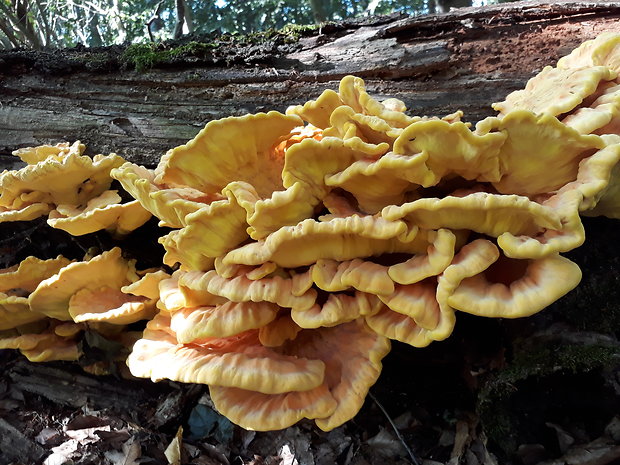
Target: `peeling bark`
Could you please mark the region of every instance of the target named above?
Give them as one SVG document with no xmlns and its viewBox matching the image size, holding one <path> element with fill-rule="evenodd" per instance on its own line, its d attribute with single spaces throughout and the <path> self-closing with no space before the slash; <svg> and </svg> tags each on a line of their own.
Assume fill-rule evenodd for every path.
<svg viewBox="0 0 620 465">
<path fill-rule="evenodd" d="M 0 158 L 18 147 L 79 139 L 88 145 L 90 153 L 116 152 L 136 162 L 153 166 L 165 151 L 190 139 L 210 120 L 227 116 L 274 109 L 284 111 L 288 105 L 297 104 L 318 96 L 324 88 L 337 88 L 338 79 L 352 73 L 364 78 L 370 92 L 380 97 L 395 96 L 405 101 L 411 113 L 421 115 L 443 115 L 462 109 L 466 120 L 474 122 L 493 113 L 489 105 L 522 85 L 544 65 L 551 64 L 582 42 L 606 30 L 620 31 L 620 2 L 530 2 L 505 4 L 484 8 L 467 8 L 443 14 L 411 18 L 374 18 L 325 28 L 293 45 L 269 48 L 260 44 L 248 44 L 231 49 L 226 56 L 209 61 L 188 57 L 164 68 L 141 72 L 117 69 L 104 71 L 85 57 L 89 54 L 84 49 L 28 54 L 8 51 L 0 56 Z"/>
</svg>

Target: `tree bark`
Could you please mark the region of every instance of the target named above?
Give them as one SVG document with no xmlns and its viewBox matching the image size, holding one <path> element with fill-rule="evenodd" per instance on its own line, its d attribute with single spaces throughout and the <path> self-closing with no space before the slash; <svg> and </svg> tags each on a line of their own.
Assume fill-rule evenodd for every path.
<svg viewBox="0 0 620 465">
<path fill-rule="evenodd" d="M 175 5 L 176 3 L 176 20 L 174 34 L 174 39 L 179 39 L 183 34 L 183 27 L 185 23 L 185 12 L 186 6 L 184 0 L 176 0 Z"/>
<path fill-rule="evenodd" d="M 503 4 L 492 7 L 459 9 L 445 14 L 408 18 L 374 18 L 323 28 L 296 44 L 269 48 L 252 45 L 237 46 L 218 59 L 177 61 L 174 68 L 153 69 L 146 72 L 100 68 L 98 62 L 105 53 L 113 55 L 114 51 L 90 53 L 76 49 L 53 53 L 3 52 L 0 56 L 0 154 L 7 155 L 17 147 L 79 139 L 87 144 L 91 153 L 116 151 L 134 161 L 152 166 L 165 151 L 190 139 L 210 120 L 250 112 L 277 110 L 315 98 L 326 88 L 336 88 L 338 79 L 350 73 L 364 78 L 370 92 L 380 97 L 395 96 L 405 101 L 412 114 L 443 115 L 462 109 L 466 120 L 474 122 L 493 113 L 489 105 L 522 86 L 536 72 L 555 61 L 580 43 L 606 30 L 620 31 L 620 2 L 534 2 Z"/>
</svg>

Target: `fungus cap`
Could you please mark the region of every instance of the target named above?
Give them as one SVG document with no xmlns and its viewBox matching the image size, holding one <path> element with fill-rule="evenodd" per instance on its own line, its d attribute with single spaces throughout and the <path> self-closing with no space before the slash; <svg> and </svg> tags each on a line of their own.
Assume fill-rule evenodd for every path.
<svg viewBox="0 0 620 465">
<path fill-rule="evenodd" d="M 209 338 L 234 336 L 246 331 L 261 328 L 276 319 L 280 307 L 270 302 L 237 302 L 229 301 L 220 305 L 208 307 L 183 308 L 172 313 L 170 317 L 170 327 L 176 333 L 177 341 L 183 344 Z"/>
<path fill-rule="evenodd" d="M 183 290 L 197 291 L 205 294 L 201 300 L 208 301 L 215 296 L 220 296 L 235 302 L 270 302 L 286 308 L 296 308 L 302 310 L 309 308 L 315 303 L 317 295 L 315 289 L 307 289 L 304 293 L 296 292 L 296 281 L 291 277 L 272 276 L 254 280 L 249 279 L 246 275 L 240 274 L 231 278 L 224 278 L 218 275 L 214 269 L 204 273 L 193 272 L 179 275 L 179 288 Z"/>
<path fill-rule="evenodd" d="M 428 154 L 419 153 L 410 155 L 400 155 L 390 152 L 375 160 L 371 158 L 363 158 L 352 163 L 343 170 L 325 177 L 325 184 L 332 188 L 340 188 L 352 194 L 358 202 L 361 211 L 372 214 L 379 212 L 382 208 L 388 205 L 396 205 L 404 203 L 406 194 L 419 188 L 432 186 L 440 180 L 427 166 Z"/>
<path fill-rule="evenodd" d="M 258 265 L 271 260 L 280 266 L 291 268 L 313 264 L 320 258 L 332 259 L 341 261 L 356 258 L 395 252 L 414 252 L 420 249 L 421 244 L 413 240 L 406 224 L 401 221 L 388 221 L 379 217 L 357 215 L 344 218 L 334 218 L 324 222 L 307 219 L 294 226 L 280 228 L 263 240 L 245 245 L 229 252 L 222 258 L 225 264 L 239 264 Z M 406 238 L 405 242 L 399 239 Z"/>
<path fill-rule="evenodd" d="M 507 133 L 507 138 L 501 149 L 501 162 L 502 178 L 497 182 L 493 182 L 493 186 L 501 193 L 525 195 L 529 196 L 551 192 L 576 179 L 578 171 L 579 162 L 605 146 L 605 142 L 598 135 L 583 135 L 559 122 L 555 117 L 544 114 L 538 115 L 521 110 L 509 113 L 499 123 L 498 129 Z M 489 124 L 484 122 L 479 124 Z"/>
<path fill-rule="evenodd" d="M 405 129 L 394 143 L 393 152 L 398 155 L 411 155 L 420 153 L 427 157 L 425 164 L 438 180 L 449 174 L 455 174 L 469 180 L 488 181 L 498 181 L 500 177 L 500 150 L 507 136 L 500 132 L 472 132 L 466 124 L 461 122 L 451 123 L 439 120 L 414 122 Z"/>
<path fill-rule="evenodd" d="M 372 332 L 362 321 L 358 320 L 331 328 L 323 328 L 313 331 L 301 331 L 294 340 L 283 346 L 282 351 L 301 357 L 323 360 L 326 366 L 325 381 L 313 391 L 283 393 L 278 395 L 259 395 L 234 389 L 211 388 L 212 398 L 218 411 L 247 429 L 264 430 L 287 427 L 303 418 L 315 418 L 318 427 L 325 431 L 331 430 L 352 418 L 361 408 L 368 390 L 378 378 L 381 370 L 381 360 L 390 350 L 389 340 Z M 355 339 L 356 344 L 346 343 Z"/>
<path fill-rule="evenodd" d="M 125 235 L 141 226 L 151 217 L 151 213 L 144 209 L 138 201 L 121 204 L 121 197 L 114 191 L 108 190 L 87 202 L 84 208 L 68 205 L 57 205 L 55 210 L 50 212 L 47 222 L 52 227 L 64 230 L 75 236 L 87 234 L 104 229 L 118 236 Z"/>
<path fill-rule="evenodd" d="M 172 266 L 177 262 L 181 264 L 184 269 L 207 270 L 212 268 L 215 257 L 222 255 L 237 246 L 248 237 L 247 233 L 246 212 L 238 203 L 232 192 L 227 191 L 227 199 L 215 201 L 185 216 L 184 221 L 185 225 L 182 229 L 171 232 L 159 240 L 166 250 L 164 260 L 165 264 Z"/>
<path fill-rule="evenodd" d="M 55 275 L 42 281 L 29 297 L 29 303 L 33 312 L 37 312 L 59 320 L 67 321 L 72 319 L 69 308 L 71 298 L 77 292 L 83 289 L 94 290 L 106 286 L 112 289 L 119 289 L 123 286 L 138 280 L 133 262 L 122 259 L 120 248 L 116 247 L 87 261 L 73 263 L 63 268 Z"/>
<path fill-rule="evenodd" d="M 45 145 L 34 147 L 28 147 L 19 149 L 12 152 L 13 155 L 18 157 L 23 161 L 30 165 L 33 165 L 48 159 L 53 159 L 59 161 L 71 154 L 78 155 L 82 155 L 86 147 L 86 146 L 78 141 L 71 144 L 68 142 L 63 142 L 53 145 Z"/>
<path fill-rule="evenodd" d="M 286 115 L 297 115 L 312 125 L 319 128 L 325 129 L 330 126 L 330 116 L 334 110 L 343 104 L 337 92 L 329 89 L 323 92 L 316 100 L 311 100 L 302 105 L 290 106 L 286 111 Z"/>
<path fill-rule="evenodd" d="M 508 276 L 508 283 L 497 282 L 498 272 L 482 273 L 463 279 L 448 299 L 448 304 L 456 309 L 484 317 L 513 318 L 529 316 L 540 311 L 564 295 L 577 286 L 581 278 L 581 270 L 576 264 L 565 258 L 556 254 L 539 259 L 525 261 L 525 269 L 519 277 L 510 278 L 510 260 L 502 261 L 503 274 Z M 523 263 L 514 263 L 515 267 L 522 267 Z"/>
<path fill-rule="evenodd" d="M 120 182 L 124 189 L 137 199 L 144 208 L 160 219 L 160 225 L 177 228 L 185 226 L 185 218 L 188 214 L 193 213 L 214 201 L 225 198 L 218 194 L 208 194 L 189 187 L 179 187 L 169 188 L 155 183 L 155 171 L 127 162 L 111 171 L 111 176 Z"/>
<path fill-rule="evenodd" d="M 149 302 L 145 297 L 134 296 L 123 293 L 120 289 L 107 286 L 102 286 L 98 288 L 85 288 L 78 290 L 70 297 L 68 311 L 72 319 L 77 323 L 94 321 L 99 322 L 104 322 L 117 325 L 126 325 L 142 320 L 151 318 L 156 314 L 154 301 Z"/>
<path fill-rule="evenodd" d="M 532 201 L 525 196 L 492 194 L 484 192 L 475 192 L 461 196 L 452 195 L 442 198 L 424 198 L 398 206 L 389 206 L 384 208 L 381 213 L 382 217 L 390 221 L 402 220 L 428 230 L 436 230 L 442 228 L 454 230 L 466 229 L 491 236 L 496 237 L 506 232 L 510 232 L 514 234 L 533 234 L 544 228 L 560 228 L 560 217 L 551 209 Z"/>
<path fill-rule="evenodd" d="M 610 31 L 598 35 L 595 39 L 586 41 L 568 55 L 559 59 L 557 67 L 563 69 L 574 69 L 587 68 L 601 66 L 606 66 L 616 73 L 620 73 L 620 34 Z"/>
<path fill-rule="evenodd" d="M 296 391 L 279 394 L 267 394 L 231 387 L 209 385 L 210 396 L 217 410 L 235 424 L 247 430 L 262 431 L 280 430 L 291 426 L 304 418 L 314 419 L 328 416 L 336 410 L 337 402 L 331 394 L 326 384 L 324 383 L 313 389 L 305 391 Z"/>
<path fill-rule="evenodd" d="M 61 256 L 55 259 L 43 260 L 31 256 L 21 261 L 18 265 L 0 270 L 0 330 L 10 329 L 45 318 L 45 315 L 31 311 L 27 297 L 36 289 L 40 282 L 56 273 L 65 266 L 69 265 L 71 261 Z"/>
<path fill-rule="evenodd" d="M 280 312 L 275 319 L 263 326 L 259 330 L 259 339 L 262 345 L 268 347 L 278 347 L 290 340 L 294 340 L 302 329 L 291 317 L 291 315 L 286 312 Z"/>
<path fill-rule="evenodd" d="M 284 160 L 275 153 L 273 149 L 281 137 L 285 136 L 296 127 L 303 124 L 299 117 L 292 115 L 287 116 L 272 110 L 268 113 L 249 114 L 241 117 L 230 117 L 208 123 L 198 135 L 186 144 L 172 150 L 162 158 L 156 172 L 155 183 L 176 186 L 189 186 L 204 192 L 219 192 L 232 181 L 244 181 L 252 184 L 261 197 L 269 197 L 276 190 L 282 190 L 281 174 Z"/>
<path fill-rule="evenodd" d="M 6 171 L 0 175 L 0 206 L 7 207 L 11 206 L 16 198 L 25 192 L 31 192 L 35 191 L 45 193 L 48 203 L 78 205 L 85 204 L 87 200 L 96 196 L 108 189 L 111 183 L 110 170 L 121 165 L 125 161 L 114 153 L 107 156 L 96 155 L 92 158 L 74 153 L 70 153 L 59 160 L 50 158 L 16 171 Z"/>
<path fill-rule="evenodd" d="M 291 309 L 291 316 L 294 322 L 302 328 L 307 329 L 313 329 L 321 327 L 332 327 L 378 313 L 384 306 L 377 296 L 364 292 L 356 291 L 354 295 L 331 293 L 325 302 L 321 304 L 317 303 L 310 308 L 305 310 Z"/>
<path fill-rule="evenodd" d="M 543 114 L 551 116 L 557 116 L 569 112 L 579 105 L 585 98 L 594 93 L 601 81 L 609 81 L 616 78 L 617 73 L 605 66 L 592 66 L 585 68 L 555 68 L 548 66 L 527 82 L 525 89 L 516 91 L 508 95 L 504 102 L 496 103 L 492 105 L 494 109 L 505 115 L 514 110 L 527 110 L 537 114 Z"/>
<path fill-rule="evenodd" d="M 148 323 L 142 339 L 135 344 L 132 352 L 126 361 L 134 376 L 150 378 L 154 381 L 165 379 L 183 382 L 201 383 L 220 386 L 235 387 L 270 394 L 277 394 L 293 391 L 307 391 L 322 384 L 326 367 L 322 361 L 280 354 L 260 344 L 257 331 L 250 331 L 228 338 L 214 338 L 191 344 L 179 344 L 170 326 L 170 317 L 160 313 Z"/>
</svg>

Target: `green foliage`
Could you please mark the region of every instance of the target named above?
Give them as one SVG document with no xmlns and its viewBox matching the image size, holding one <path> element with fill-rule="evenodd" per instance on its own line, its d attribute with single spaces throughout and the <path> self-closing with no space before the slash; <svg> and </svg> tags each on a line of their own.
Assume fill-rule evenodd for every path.
<svg viewBox="0 0 620 465">
<path fill-rule="evenodd" d="M 46 1 L 26 0 L 19 2 L 28 11 L 26 23 L 19 21 L 20 15 L 16 10 L 15 3 L 8 0 L 0 0 L 0 47 L 28 46 L 37 48 L 42 46 L 69 47 L 77 45 L 94 46 L 131 43 L 144 43 L 150 41 L 146 25 L 155 12 L 158 2 L 143 0 L 122 1 L 118 0 L 50 0 Z M 433 12 L 440 2 L 448 3 L 455 0 L 195 0 L 185 0 L 186 10 L 186 32 L 203 35 L 216 31 L 221 33 L 246 35 L 273 29 L 281 29 L 288 25 L 310 25 L 328 21 L 335 21 L 372 14 L 387 14 L 395 12 L 416 15 Z M 154 39 L 160 41 L 172 38 L 177 18 L 174 0 L 162 0 L 159 15 L 163 28 L 151 31 Z M 471 4 L 471 0 L 458 0 L 459 4 Z M 483 0 L 490 4 L 499 0 Z"/>
<path fill-rule="evenodd" d="M 162 44 L 145 43 L 139 44 L 135 44 L 128 46 L 121 57 L 121 60 L 125 66 L 133 68 L 137 71 L 142 72 L 159 65 L 170 63 L 176 59 L 185 56 L 203 56 L 217 46 L 215 44 L 196 42 L 191 42 L 184 45 L 168 48 Z"/>
</svg>

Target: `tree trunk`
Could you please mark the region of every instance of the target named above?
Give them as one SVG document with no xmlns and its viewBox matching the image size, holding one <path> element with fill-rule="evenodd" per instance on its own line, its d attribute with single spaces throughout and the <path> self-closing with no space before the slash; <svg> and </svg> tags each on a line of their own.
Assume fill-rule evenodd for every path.
<svg viewBox="0 0 620 465">
<path fill-rule="evenodd" d="M 490 104 L 519 88 L 537 71 L 558 59 L 580 43 L 606 30 L 619 30 L 620 2 L 574 3 L 526 2 L 483 8 L 460 9 L 444 14 L 403 19 L 377 18 L 346 22 L 337 26 L 327 26 L 293 45 L 239 46 L 214 52 L 214 58 L 192 58 L 145 72 L 119 69 L 117 49 L 93 52 L 74 50 L 51 52 L 3 52 L 0 56 L 0 157 L 21 146 L 79 139 L 86 143 L 91 153 L 116 151 L 137 162 L 153 165 L 166 150 L 193 137 L 205 123 L 213 119 L 257 111 L 280 110 L 318 96 L 324 88 L 337 88 L 337 82 L 343 75 L 354 74 L 364 78 L 370 92 L 382 97 L 394 96 L 405 101 L 411 113 L 421 115 L 443 115 L 462 109 L 466 120 L 474 122 L 493 113 Z"/>
<path fill-rule="evenodd" d="M 315 23 L 318 24 L 327 20 L 327 15 L 326 15 L 324 2 L 320 0 L 310 0 L 310 3 Z"/>
<path fill-rule="evenodd" d="M 179 39 L 183 34 L 183 27 L 186 22 L 185 18 L 186 14 L 185 12 L 186 8 L 186 4 L 185 4 L 184 0 L 176 0 L 175 5 L 176 3 L 176 21 L 175 25 L 174 36 L 173 34 L 174 39 Z"/>
<path fill-rule="evenodd" d="M 397 16 L 359 19 L 322 27 L 291 44 L 289 40 L 268 39 L 263 43 L 223 44 L 202 53 L 156 61 L 154 69 L 134 71 L 116 47 L 95 50 L 11 51 L 0 53 L 0 169 L 13 167 L 12 150 L 26 146 L 81 140 L 90 154 L 115 152 L 129 160 L 152 168 L 169 148 L 185 143 L 211 120 L 232 115 L 277 110 L 318 97 L 325 88 L 337 89 L 339 80 L 348 73 L 363 77 L 369 92 L 380 99 L 394 97 L 404 100 L 411 114 L 440 116 L 463 110 L 465 120 L 473 123 L 494 113 L 490 104 L 523 87 L 529 78 L 583 42 L 605 31 L 620 32 L 620 2 L 562 2 L 540 1 L 453 10 L 444 14 L 407 18 Z M 555 358 L 583 359 L 561 351 L 562 343 L 577 345 L 603 341 L 617 351 L 617 340 L 608 335 L 619 328 L 571 332 L 551 325 L 569 309 L 583 315 L 584 324 L 598 316 L 613 322 L 619 312 L 617 222 L 586 218 L 587 244 L 568 255 L 582 267 L 585 279 L 577 289 L 538 316 L 519 321 L 500 321 L 460 315 L 455 336 L 422 350 L 397 344 L 385 362 L 384 374 L 372 391 L 396 419 L 414 453 L 432 463 L 457 463 L 461 455 L 469 463 L 536 463 L 538 440 L 559 448 L 544 459 L 575 451 L 568 439 L 581 441 L 583 453 L 600 454 L 586 463 L 607 464 L 620 457 L 617 426 L 605 428 L 617 410 L 618 375 L 598 358 L 584 373 L 558 374 Z M 71 364 L 36 368 L 0 350 L 0 465 L 4 447 L 21 446 L 8 458 L 27 457 L 33 464 L 56 444 L 38 436 L 42 424 L 58 425 L 64 417 L 88 417 L 74 410 L 84 400 L 91 410 L 104 410 L 115 435 L 116 451 L 130 447 L 128 436 L 141 440 L 143 457 L 164 464 L 163 450 L 181 425 L 185 425 L 205 387 L 96 378 L 82 373 Z M 223 449 L 229 458 L 275 455 L 283 446 L 297 448 L 299 463 L 411 463 L 365 455 L 375 436 L 383 454 L 400 447 L 374 402 L 369 402 L 356 420 L 326 435 L 305 425 L 267 434 L 235 430 L 235 440 L 226 445 L 221 435 L 226 425 L 211 426 L 209 442 L 193 443 L 191 452 L 209 451 L 199 463 L 229 463 L 216 459 Z M 549 351 L 550 367 L 542 383 L 530 373 L 541 373 L 539 364 L 529 371 L 513 371 L 480 389 L 479 375 L 500 368 L 513 354 L 504 354 L 499 339 L 517 340 L 515 335 L 523 335 L 518 343 Z M 534 418 L 554 400 L 550 386 L 569 391 L 571 400 L 592 409 L 587 423 L 567 432 L 559 425 L 573 410 L 565 405 L 539 422 L 544 431 L 532 431 L 524 418 Z M 488 436 L 500 462 L 471 454 L 486 452 Z M 531 338 L 532 328 L 547 325 L 548 332 Z M 569 457 L 553 463 L 585 463 Z M 502 353 L 495 359 L 483 359 L 487 353 Z M 0 231 L 0 255 L 5 250 Z M 544 349 L 551 338 L 554 349 Z M 486 433 L 477 427 L 480 417 Z M 38 242 L 33 232 L 27 240 Z"/>
<path fill-rule="evenodd" d="M 465 7 L 472 6 L 472 0 L 437 0 L 436 5 L 436 13 L 443 13 L 448 12 L 452 9 L 457 8 L 461 8 Z"/>
</svg>

